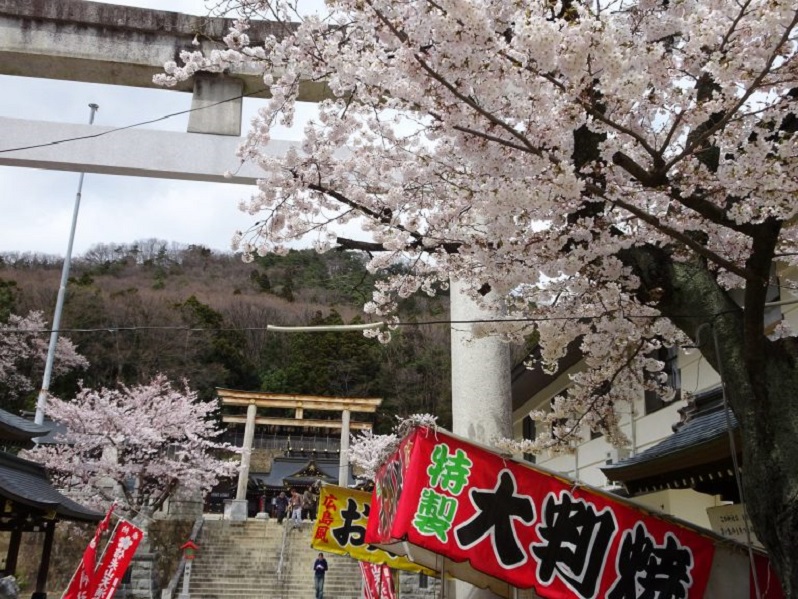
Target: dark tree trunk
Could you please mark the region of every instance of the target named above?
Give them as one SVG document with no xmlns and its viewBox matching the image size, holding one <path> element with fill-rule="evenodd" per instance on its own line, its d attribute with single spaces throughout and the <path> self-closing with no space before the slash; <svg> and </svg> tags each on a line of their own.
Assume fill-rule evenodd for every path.
<svg viewBox="0 0 798 599">
<path fill-rule="evenodd" d="M 735 414 L 743 414 L 741 420 L 744 448 L 743 482 L 749 512 L 758 536 L 768 550 L 782 582 L 787 597 L 798 596 L 798 372 L 796 366 L 796 345 L 794 339 L 768 343 L 763 357 L 765 363 L 761 373 L 752 373 L 752 390 L 750 395 L 740 395 L 736 389 L 727 388 Z"/>
<path fill-rule="evenodd" d="M 764 301 L 746 301 L 745 313 L 717 283 L 712 272 L 701 262 L 675 263 L 667 250 L 655 246 L 626 250 L 621 257 L 641 279 L 640 299 L 650 302 L 654 299 L 659 310 L 695 342 L 704 357 L 722 376 L 727 399 L 741 427 L 743 446 L 742 482 L 747 507 L 757 536 L 767 549 L 787 597 L 798 597 L 798 344 L 794 338 L 770 341 L 763 334 Z"/>
</svg>

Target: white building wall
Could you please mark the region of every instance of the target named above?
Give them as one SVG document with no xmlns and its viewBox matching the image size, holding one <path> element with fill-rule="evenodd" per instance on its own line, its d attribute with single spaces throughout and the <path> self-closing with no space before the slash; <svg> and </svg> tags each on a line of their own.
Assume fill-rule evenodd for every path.
<svg viewBox="0 0 798 599">
<path fill-rule="evenodd" d="M 598 467 L 606 465 L 608 459 L 615 459 L 618 450 L 613 447 L 602 437 L 590 439 L 588 434 L 583 433 L 583 442 L 578 448 L 575 455 L 542 455 L 537 457 L 536 463 L 546 468 L 575 477 L 586 483 L 602 487 L 606 486 L 606 480 Z M 630 440 L 632 444 L 626 449 L 631 456 L 644 450 L 672 434 L 672 426 L 681 419 L 678 410 L 687 404 L 684 400 L 675 401 L 652 414 L 645 414 L 643 397 L 633 407 L 634 415 L 629 408 L 621 418 L 621 428 Z M 552 398 L 561 393 L 567 388 L 569 379 L 568 374 L 579 370 L 578 365 L 561 375 L 556 381 L 534 396 L 513 414 L 513 430 L 516 438 L 522 438 L 522 421 L 532 410 L 546 410 Z M 705 360 L 703 369 L 712 372 Z M 716 382 L 701 388 L 713 386 Z"/>
<path fill-rule="evenodd" d="M 602 437 L 591 439 L 589 433 L 585 432 L 581 443 L 573 454 L 552 456 L 547 455 L 537 456 L 536 463 L 545 468 L 566 475 L 586 484 L 605 489 L 611 486 L 600 469 L 610 460 L 624 457 Z M 673 425 L 682 419 L 678 411 L 686 405 L 686 400 L 678 400 L 651 414 L 645 414 L 645 402 L 642 395 L 621 419 L 622 429 L 630 440 L 630 446 L 624 450 L 630 455 L 634 455 L 664 440 L 673 433 Z M 718 498 L 688 490 L 666 490 L 633 498 L 638 503 L 704 527 L 710 527 L 706 509 L 723 504 Z M 719 376 L 697 349 L 680 350 L 679 365 L 681 376 L 681 388 L 683 393 L 697 394 L 720 385 Z M 548 410 L 551 399 L 566 389 L 570 380 L 569 375 L 579 370 L 582 366 L 578 364 L 557 377 L 555 381 L 537 393 L 513 414 L 513 431 L 517 439 L 522 438 L 523 420 L 532 410 Z M 794 331 L 798 331 L 798 291 L 781 287 L 779 299 L 783 325 Z M 780 280 L 798 281 L 798 269 L 780 271 Z M 703 343 L 714 343 L 709 329 Z"/>
<path fill-rule="evenodd" d="M 585 484 L 605 489 L 613 488 L 600 469 L 610 461 L 639 453 L 669 437 L 673 432 L 673 425 L 681 420 L 679 410 L 687 405 L 684 399 L 677 400 L 650 414 L 645 414 L 645 401 L 642 395 L 631 407 L 625 407 L 626 413 L 621 415 L 621 428 L 630 440 L 630 446 L 620 449 L 612 447 L 603 436 L 591 440 L 588 432 L 582 432 L 583 441 L 572 455 L 536 455 L 536 464 L 575 479 Z M 701 494 L 691 490 L 668 490 L 633 498 L 641 504 L 704 527 L 710 527 L 706 509 L 720 504 L 719 498 Z M 682 390 L 694 394 L 719 385 L 719 377 L 696 350 L 680 352 L 679 360 Z M 516 438 L 522 438 L 523 420 L 531 411 L 548 409 L 551 399 L 566 389 L 569 383 L 569 375 L 581 368 L 579 364 L 565 372 L 549 385 L 529 399 L 524 405 L 513 413 L 513 430 Z M 795 313 L 798 318 L 798 306 Z"/>
</svg>

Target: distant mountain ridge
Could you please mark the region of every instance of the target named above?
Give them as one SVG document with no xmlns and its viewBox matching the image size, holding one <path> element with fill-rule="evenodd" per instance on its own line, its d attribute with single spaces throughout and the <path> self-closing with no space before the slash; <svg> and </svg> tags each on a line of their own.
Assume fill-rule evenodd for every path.
<svg viewBox="0 0 798 599">
<path fill-rule="evenodd" d="M 287 334 L 265 333 L 266 324 L 301 325 L 363 322 L 362 305 L 370 299 L 375 277 L 365 269 L 365 256 L 349 252 L 318 254 L 310 250 L 290 251 L 286 256 L 265 256 L 247 265 L 237 255 L 215 252 L 203 247 L 149 239 L 132 244 L 98 245 L 73 260 L 61 327 L 91 364 L 87 371 L 73 373 L 53 382 L 52 392 L 67 398 L 75 392 L 79 379 L 91 387 L 144 382 L 160 371 L 177 380 L 184 378 L 204 397 L 212 397 L 215 387 L 327 395 L 384 397 L 384 411 L 377 417 L 378 429 L 388 430 L 393 423 L 393 415 L 423 411 L 437 413 L 446 425 L 450 417 L 449 328 L 444 324 L 412 324 L 448 318 L 447 298 L 408 298 L 400 308 L 400 319 L 408 324 L 393 332 L 394 341 L 385 346 L 356 332 Z M 20 314 L 39 309 L 51 321 L 59 283 L 62 259 L 47 255 L 8 253 L 0 254 L 0 323 L 11 313 Z M 4 394 L 0 383 L 0 399 L 7 410 L 32 406 L 32 397 L 17 398 Z M 32 372 L 44 365 L 30 364 Z"/>
</svg>

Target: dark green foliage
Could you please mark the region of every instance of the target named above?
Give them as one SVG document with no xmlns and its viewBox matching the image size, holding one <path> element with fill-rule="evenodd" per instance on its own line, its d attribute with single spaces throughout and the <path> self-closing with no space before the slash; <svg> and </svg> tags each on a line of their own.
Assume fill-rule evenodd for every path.
<svg viewBox="0 0 798 599">
<path fill-rule="evenodd" d="M 295 290 L 316 290 L 317 296 L 327 303 L 356 305 L 364 303 L 369 300 L 375 277 L 366 271 L 364 257 L 356 253 L 332 252 L 320 254 L 310 250 L 292 250 L 285 256 L 270 255 L 258 258 L 256 262 L 263 271 L 255 270 L 252 275 L 253 280 L 263 291 L 276 290 L 279 295 L 290 301 L 294 301 Z"/>
<path fill-rule="evenodd" d="M 94 281 L 93 277 L 87 272 L 83 272 L 83 274 L 79 277 L 70 277 L 68 281 L 69 285 L 73 285 L 83 287 L 89 287 L 93 285 Z"/>
<path fill-rule="evenodd" d="M 376 385 L 376 380 L 380 367 L 380 346 L 376 340 L 365 338 L 361 332 L 312 332 L 273 334 L 267 348 L 265 363 L 269 365 L 261 377 L 263 391 L 271 392 L 294 393 L 356 397 L 372 396 Z M 336 325 L 345 324 L 339 313 L 334 310 L 325 317 L 318 311 L 308 325 Z M 358 317 L 353 323 L 362 322 Z"/>
<path fill-rule="evenodd" d="M 246 340 L 241 332 L 231 329 L 220 312 L 201 302 L 193 295 L 184 302 L 176 306 L 186 324 L 192 328 L 201 329 L 194 334 L 198 337 L 193 344 L 193 372 L 189 378 L 204 400 L 215 396 L 214 388 L 218 386 L 230 388 L 249 389 L 255 388 L 258 383 L 255 366 L 245 354 Z"/>
<path fill-rule="evenodd" d="M 256 268 L 250 273 L 250 279 L 257 290 L 265 292 L 271 291 L 271 283 L 269 278 L 267 274 L 259 272 Z"/>
<path fill-rule="evenodd" d="M 0 277 L 0 323 L 4 323 L 8 321 L 9 316 L 15 311 L 16 297 L 19 291 L 16 281 L 10 280 L 5 280 Z"/>
<path fill-rule="evenodd" d="M 382 366 L 379 375 L 379 386 L 382 390 L 383 408 L 377 419 L 376 428 L 377 432 L 388 432 L 395 423 L 395 415 L 405 416 L 415 413 L 429 413 L 438 416 L 440 425 L 451 428 L 451 380 L 449 334 L 448 327 L 440 327 L 403 327 L 394 333 L 390 344 L 383 347 Z"/>
<path fill-rule="evenodd" d="M 370 299 L 375 276 L 366 271 L 364 257 L 353 253 L 331 252 L 321 255 L 309 250 L 258 258 L 255 269 L 235 256 L 216 254 L 200 246 L 179 247 L 159 240 L 146 240 L 133 245 L 100 245 L 74 261 L 61 326 L 90 363 L 91 368 L 56 379 L 51 386 L 54 393 L 64 398 L 76 394 L 79 378 L 89 387 L 114 386 L 118 381 L 130 385 L 146 382 L 161 371 L 174 380 L 184 379 L 205 398 L 213 397 L 216 387 L 316 395 L 383 398 L 383 407 L 376 417 L 377 431 L 388 432 L 395 423 L 394 416 L 422 412 L 436 413 L 444 426 L 450 425 L 449 327 L 445 324 L 401 327 L 387 346 L 358 332 L 294 333 L 265 332 L 267 324 L 290 325 L 361 323 L 362 305 Z M 0 277 L 13 271 L 16 282 L 0 278 L 0 316 L 38 309 L 50 314 L 54 306 L 58 283 L 57 260 L 39 257 L 9 256 L 0 265 Z M 447 320 L 448 304 L 445 295 L 438 299 L 414 297 L 401 301 L 400 318 L 404 321 Z M 328 418 L 330 412 L 306 416 Z"/>
</svg>

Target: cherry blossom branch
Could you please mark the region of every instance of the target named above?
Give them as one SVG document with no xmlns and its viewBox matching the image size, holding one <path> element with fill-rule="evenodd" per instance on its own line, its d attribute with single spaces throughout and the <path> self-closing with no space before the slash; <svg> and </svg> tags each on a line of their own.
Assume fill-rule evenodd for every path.
<svg viewBox="0 0 798 599">
<path fill-rule="evenodd" d="M 383 24 L 390 29 L 397 39 L 413 51 L 413 56 L 415 60 L 428 75 L 447 89 L 450 93 L 477 113 L 491 123 L 507 132 L 510 136 L 516 138 L 528 152 L 538 156 L 542 154 L 541 149 L 531 144 L 529 140 L 513 127 L 492 113 L 479 106 L 473 99 L 466 96 L 437 71 L 417 52 L 408 43 L 409 38 L 406 33 L 400 30 L 387 19 L 383 13 L 376 8 L 372 2 L 368 0 L 368 4 Z"/>
<path fill-rule="evenodd" d="M 785 28 L 778 42 L 772 50 L 761 70 L 737 101 L 722 115 L 718 122 L 709 126 L 692 140 L 685 144 L 683 151 L 669 161 L 663 168 L 666 172 L 685 157 L 691 155 L 696 148 L 702 146 L 716 133 L 726 127 L 733 117 L 760 88 L 766 76 L 770 73 L 782 47 L 789 41 L 792 31 L 798 23 L 798 9 L 796 9 L 790 23 Z"/>
<path fill-rule="evenodd" d="M 746 280 L 753 280 L 756 275 L 717 254 L 684 233 L 674 228 L 664 224 L 657 218 L 645 211 L 619 198 L 615 198 L 608 201 L 632 214 L 647 224 L 686 246 L 701 256 Z M 594 187 L 594 192 L 602 192 Z"/>
</svg>

